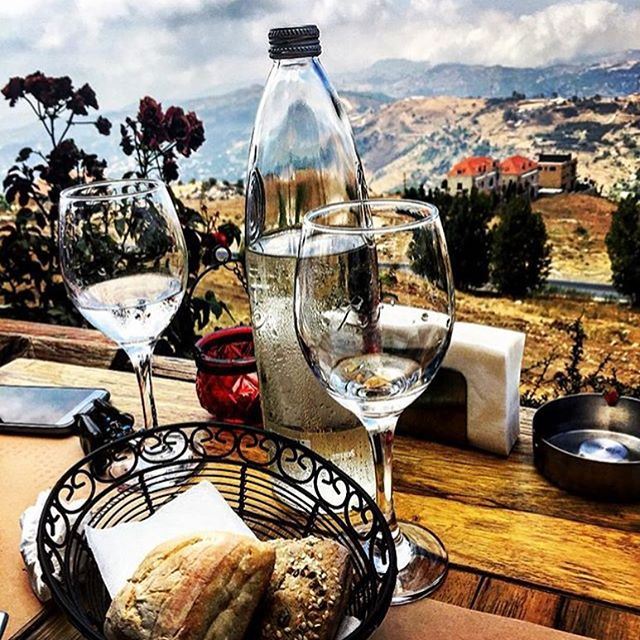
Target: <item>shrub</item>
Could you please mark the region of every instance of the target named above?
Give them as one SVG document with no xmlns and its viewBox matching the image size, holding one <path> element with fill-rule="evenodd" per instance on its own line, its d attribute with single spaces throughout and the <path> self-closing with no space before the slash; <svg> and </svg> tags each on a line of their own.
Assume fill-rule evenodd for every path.
<svg viewBox="0 0 640 640">
<path fill-rule="evenodd" d="M 178 156 L 188 157 L 202 145 L 205 139 L 203 125 L 194 112 L 185 113 L 181 107 L 171 106 L 164 110 L 161 103 L 147 96 L 140 100 L 138 112 L 135 118 L 128 117 L 120 128 L 122 149 L 125 154 L 136 158 L 137 170 L 126 173 L 125 177 L 136 176 L 142 178 L 157 177 L 168 183 L 179 179 Z M 184 204 L 169 187 L 170 193 L 180 220 L 189 255 L 187 292 L 192 294 L 199 280 L 203 270 L 216 263 L 216 250 L 221 247 L 227 251 L 234 243 L 239 246 L 242 232 L 232 223 L 218 225 L 219 215 L 209 216 L 205 206 L 197 210 Z M 227 305 L 217 297 L 211 288 L 199 295 L 187 295 L 167 330 L 160 340 L 157 352 L 190 357 L 201 330 L 206 328 L 212 317 L 219 318 L 226 312 L 230 314 Z"/>
<path fill-rule="evenodd" d="M 491 269 L 491 281 L 500 293 L 513 297 L 525 296 L 536 290 L 547 280 L 550 266 L 550 249 L 544 222 L 540 214 L 532 212 L 529 198 L 525 196 L 516 196 L 505 202 L 501 209 L 500 219 L 493 233 Z"/>
<path fill-rule="evenodd" d="M 480 287 L 487 283 L 489 275 L 489 265 L 491 250 L 491 238 L 488 226 L 495 204 L 492 197 L 473 188 L 469 195 L 463 193 L 453 196 L 443 189 L 430 190 L 426 193 L 423 188 L 410 187 L 404 191 L 403 197 L 432 203 L 438 208 L 442 220 L 452 267 L 455 287 L 465 291 L 475 287 Z M 413 257 L 414 261 L 413 267 L 416 272 L 421 273 L 420 247 L 416 246 Z"/>
<path fill-rule="evenodd" d="M 15 216 L 0 227 L 0 254 L 3 260 L 0 275 L 0 295 L 3 299 L 3 313 L 20 319 L 76 325 L 85 323 L 68 298 L 59 271 L 57 237 L 58 202 L 60 193 L 66 187 L 105 178 L 106 162 L 78 147 L 68 134 L 76 124 L 92 124 L 102 136 L 110 133 L 111 123 L 105 118 L 88 119 L 90 110 L 99 110 L 96 95 L 87 83 L 77 90 L 69 77 L 52 77 L 36 72 L 25 77 L 12 77 L 1 92 L 12 107 L 20 100 L 29 105 L 47 133 L 48 150 L 22 149 L 3 182 L 6 200 L 15 209 Z M 164 111 L 159 103 L 148 96 L 141 100 L 136 118 L 127 118 L 120 128 L 122 149 L 125 154 L 136 159 L 136 170 L 128 172 L 124 176 L 159 177 L 168 183 L 179 179 L 178 158 L 188 156 L 200 147 L 204 140 L 204 128 L 196 115 L 173 106 Z M 230 256 L 229 246 L 240 243 L 240 230 L 233 224 L 217 225 L 218 216 L 210 217 L 183 204 L 170 190 L 184 233 L 189 253 L 189 292 L 194 288 L 201 270 L 215 263 L 216 250 L 222 245 Z M 201 330 L 208 324 L 211 316 L 220 317 L 227 307 L 212 291 L 206 291 L 203 297 L 187 296 L 162 340 L 159 351 L 179 355 L 190 355 L 197 337 L 196 329 Z"/>
<path fill-rule="evenodd" d="M 613 277 L 613 284 L 618 291 L 630 297 L 633 305 L 637 307 L 640 303 L 640 199 L 636 194 L 622 199 L 613 215 L 610 229 L 605 240 L 611 264 Z"/>
<path fill-rule="evenodd" d="M 48 146 L 48 150 L 36 150 L 26 147 L 21 150 L 3 182 L 6 201 L 16 209 L 15 217 L 0 228 L 0 253 L 2 257 L 2 269 L 0 273 L 0 293 L 4 300 L 5 308 L 15 318 L 67 324 L 79 324 L 81 320 L 68 298 L 59 273 L 57 238 L 58 201 L 60 192 L 65 188 L 81 182 L 103 178 L 106 162 L 78 147 L 68 135 L 77 124 L 92 124 L 102 136 L 110 133 L 111 123 L 104 117 L 88 120 L 89 112 L 99 110 L 95 92 L 87 83 L 76 89 L 69 77 L 49 77 L 38 71 L 24 77 L 12 77 L 1 91 L 11 108 L 19 101 L 27 103 L 45 129 Z"/>
<path fill-rule="evenodd" d="M 487 283 L 489 276 L 489 267 L 491 248 L 491 239 L 488 226 L 492 213 L 491 201 L 490 197 L 473 189 L 469 197 L 465 195 L 458 196 L 453 200 L 450 208 L 443 213 L 444 229 L 450 256 L 455 285 L 459 289 L 466 291 L 473 287 L 480 287 Z"/>
<path fill-rule="evenodd" d="M 613 362 L 613 357 L 610 352 L 589 372 L 585 372 L 586 363 L 585 346 L 588 337 L 583 325 L 581 316 L 570 322 L 555 320 L 552 327 L 561 331 L 568 337 L 562 344 L 562 348 L 568 347 L 568 354 L 561 356 L 558 349 L 554 349 L 550 354 L 523 370 L 523 376 L 533 379 L 530 388 L 521 395 L 521 405 L 536 408 L 553 398 L 586 392 L 605 393 L 615 390 L 618 395 L 640 398 L 640 386 L 626 383 L 618 379 L 617 371 Z M 560 360 L 565 360 L 562 369 L 555 370 L 555 365 Z"/>
</svg>

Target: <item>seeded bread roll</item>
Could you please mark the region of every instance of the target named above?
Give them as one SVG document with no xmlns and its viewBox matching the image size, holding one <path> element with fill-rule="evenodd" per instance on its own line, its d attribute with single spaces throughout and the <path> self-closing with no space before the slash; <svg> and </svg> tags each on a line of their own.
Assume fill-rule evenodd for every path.
<svg viewBox="0 0 640 640">
<path fill-rule="evenodd" d="M 310 537 L 299 540 L 278 540 L 271 543 L 276 551 L 275 567 L 263 602 L 258 609 L 256 621 L 248 638 L 260 640 L 333 640 L 346 611 L 351 583 L 350 554 L 344 546 L 335 541 Z"/>
<path fill-rule="evenodd" d="M 108 640 L 242 640 L 250 620 L 267 587 L 274 566 L 275 552 L 272 546 L 247 537 L 224 533 L 208 533 L 178 538 L 158 546 L 145 558 L 132 577 L 114 599 L 107 613 L 104 630 Z"/>
</svg>

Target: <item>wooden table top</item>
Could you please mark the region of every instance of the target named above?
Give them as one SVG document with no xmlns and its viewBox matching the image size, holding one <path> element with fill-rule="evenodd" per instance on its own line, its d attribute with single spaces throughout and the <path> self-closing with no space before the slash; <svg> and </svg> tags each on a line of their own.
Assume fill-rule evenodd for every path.
<svg viewBox="0 0 640 640">
<path fill-rule="evenodd" d="M 533 469 L 529 411 L 522 410 L 522 437 L 510 457 L 505 459 L 476 451 L 398 437 L 395 452 L 396 505 L 400 518 L 424 522 L 440 536 L 449 550 L 452 567 L 444 585 L 433 597 L 438 600 L 481 611 L 517 618 L 602 640 L 628 640 L 640 638 L 640 505 L 609 505 L 570 496 L 551 485 Z M 135 377 L 129 373 L 20 357 L 0 368 L 0 383 L 107 387 L 117 408 L 134 413 L 140 420 L 140 405 Z M 175 422 L 208 417 L 198 404 L 193 383 L 158 377 L 153 384 L 161 422 Z M 59 613 L 47 609 L 41 618 L 47 621 L 23 632 L 21 637 L 53 640 L 77 636 Z M 171 375 L 171 367 L 164 366 L 163 375 Z"/>
</svg>

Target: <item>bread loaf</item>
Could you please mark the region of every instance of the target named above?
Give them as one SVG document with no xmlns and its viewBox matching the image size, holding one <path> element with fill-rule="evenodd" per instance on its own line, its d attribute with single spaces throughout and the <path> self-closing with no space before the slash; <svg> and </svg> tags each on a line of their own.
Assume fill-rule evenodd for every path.
<svg viewBox="0 0 640 640">
<path fill-rule="evenodd" d="M 275 550 L 271 545 L 238 535 L 225 533 L 205 533 L 172 540 L 157 547 L 145 558 L 132 577 L 114 599 L 107 613 L 104 631 L 108 640 L 218 640 L 242 640 L 252 616 L 267 587 L 274 566 Z"/>
<path fill-rule="evenodd" d="M 271 543 L 276 552 L 276 560 L 274 570 L 262 604 L 260 605 L 252 631 L 247 637 L 260 640 L 333 640 L 346 611 L 350 591 L 351 577 L 350 556 L 348 550 L 338 542 L 311 537 L 298 540 L 279 540 Z"/>
</svg>

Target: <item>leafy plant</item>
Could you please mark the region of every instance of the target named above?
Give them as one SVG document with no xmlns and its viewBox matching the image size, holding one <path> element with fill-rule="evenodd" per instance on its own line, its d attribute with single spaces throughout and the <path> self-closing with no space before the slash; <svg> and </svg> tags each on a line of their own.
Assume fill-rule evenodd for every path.
<svg viewBox="0 0 640 640">
<path fill-rule="evenodd" d="M 634 306 L 640 305 L 640 199 L 638 195 L 633 195 L 621 200 L 612 218 L 610 229 L 605 240 L 611 264 L 613 277 L 613 283 L 617 290 L 630 297 Z"/>
<path fill-rule="evenodd" d="M 568 337 L 569 353 L 564 366 L 552 373 L 553 366 L 561 357 L 557 349 L 541 360 L 523 370 L 523 376 L 533 375 L 533 382 L 530 388 L 521 395 L 521 405 L 531 407 L 538 407 L 551 399 L 561 396 L 586 392 L 607 393 L 613 390 L 620 396 L 640 397 L 640 386 L 629 385 L 619 380 L 616 369 L 612 364 L 612 354 L 607 354 L 591 372 L 585 373 L 585 344 L 588 338 L 581 316 L 570 322 L 556 320 L 552 327 L 565 333 Z"/>
<path fill-rule="evenodd" d="M 67 296 L 59 271 L 57 226 L 59 193 L 66 187 L 105 178 L 106 162 L 78 147 L 68 133 L 77 125 L 93 125 L 102 136 L 110 134 L 111 124 L 106 118 L 88 119 L 89 111 L 99 109 L 95 93 L 87 83 L 76 90 L 68 77 L 49 77 L 36 71 L 28 76 L 11 78 L 1 92 L 12 107 L 20 101 L 29 105 L 44 128 L 49 145 L 47 150 L 22 149 L 3 182 L 6 200 L 15 210 L 15 216 L 0 227 L 0 251 L 4 259 L 0 276 L 0 294 L 4 300 L 4 313 L 22 319 L 76 325 L 84 323 Z M 204 205 L 198 210 L 187 206 L 170 190 L 189 250 L 189 293 L 159 345 L 159 352 L 183 356 L 190 355 L 198 335 L 209 323 L 212 317 L 219 318 L 228 308 L 210 289 L 196 297 L 195 288 L 202 271 L 213 268 L 231 258 L 233 245 L 241 246 L 241 231 L 231 223 L 221 224 L 218 214 L 211 216 Z M 178 158 L 191 156 L 204 142 L 204 127 L 195 114 L 173 105 L 164 111 L 161 104 L 148 96 L 140 101 L 138 112 L 134 118 L 127 118 L 120 128 L 122 151 L 135 160 L 136 169 L 126 173 L 124 177 L 159 178 L 168 183 L 179 178 Z M 87 253 L 87 265 L 94 269 L 97 261 L 113 259 L 113 247 L 109 246 L 110 239 L 99 235 L 90 244 L 88 235 L 83 239 Z M 136 217 L 118 219 L 118 234 L 125 238 Z M 238 277 L 242 279 L 241 269 L 235 268 Z"/>
<path fill-rule="evenodd" d="M 230 246 L 240 247 L 241 233 L 238 227 L 232 223 L 220 224 L 219 215 L 210 216 L 204 203 L 198 210 L 186 205 L 169 189 L 180 220 L 189 255 L 188 294 L 168 329 L 164 334 L 157 352 L 190 356 L 201 331 L 209 324 L 212 317 L 219 318 L 226 312 L 231 315 L 227 306 L 210 288 L 197 296 L 195 290 L 203 270 L 220 263 L 217 250 L 221 249 L 225 259 L 231 257 Z M 168 183 L 179 179 L 178 156 L 188 157 L 202 145 L 205 139 L 203 124 L 193 112 L 184 112 L 181 107 L 171 106 L 164 111 L 161 104 L 151 97 L 147 96 L 140 100 L 138 112 L 134 118 L 128 117 L 120 127 L 121 139 L 120 145 L 125 154 L 135 159 L 137 167 L 135 171 L 128 172 L 125 177 L 135 176 L 141 178 L 157 177 Z"/>
<path fill-rule="evenodd" d="M 540 214 L 532 212 L 529 198 L 525 196 L 517 196 L 507 201 L 502 207 L 500 219 L 493 232 L 491 279 L 499 293 L 513 297 L 525 296 L 541 287 L 548 277 L 550 266 L 550 249 L 544 222 Z"/>
<path fill-rule="evenodd" d="M 0 254 L 4 257 L 0 274 L 0 293 L 4 299 L 5 307 L 12 316 L 22 319 L 71 324 L 78 324 L 81 319 L 68 299 L 59 273 L 57 239 L 58 202 L 60 192 L 65 188 L 81 182 L 104 178 L 106 162 L 78 147 L 73 139 L 67 136 L 73 128 L 82 125 L 93 125 L 101 135 L 110 134 L 111 124 L 106 118 L 88 119 L 90 110 L 99 110 L 95 92 L 87 83 L 77 90 L 68 76 L 50 77 L 38 71 L 24 77 L 12 77 L 1 91 L 11 108 L 20 101 L 28 105 L 44 128 L 49 149 L 37 150 L 27 147 L 21 150 L 3 182 L 6 201 L 16 209 L 15 217 L 0 226 Z"/>
</svg>

